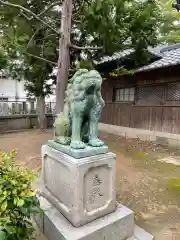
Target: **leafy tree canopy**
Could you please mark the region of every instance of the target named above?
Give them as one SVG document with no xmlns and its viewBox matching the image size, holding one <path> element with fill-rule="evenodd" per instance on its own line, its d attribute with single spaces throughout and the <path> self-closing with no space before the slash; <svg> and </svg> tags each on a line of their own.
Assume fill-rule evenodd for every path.
<svg viewBox="0 0 180 240">
<path fill-rule="evenodd" d="M 158 40 L 157 30 L 159 25 L 162 20 L 162 16 L 159 7 L 154 0 L 141 1 L 129 0 L 131 1 L 123 0 L 122 1 L 116 0 L 93 0 L 88 2 L 86 0 L 79 10 L 79 14 L 75 14 L 75 19 L 72 30 L 74 31 L 72 35 L 72 41 L 76 44 L 82 46 L 86 45 L 103 46 L 102 50 L 94 51 L 87 50 L 83 52 L 87 54 L 88 58 L 98 58 L 105 55 L 110 55 L 115 52 L 130 48 L 135 48 L 137 55 L 136 54 L 137 61 L 145 61 L 144 56 L 145 49 L 149 46 L 153 46 L 157 44 Z M 77 51 L 74 57 L 78 56 Z"/>
<path fill-rule="evenodd" d="M 7 57 L 4 50 L 2 49 L 0 49 L 0 70 L 2 70 L 7 67 L 7 61 L 8 63 L 7 58 Z"/>
<path fill-rule="evenodd" d="M 160 27 L 160 41 L 164 43 L 174 44 L 175 43 L 179 43 L 180 41 L 180 12 L 179 12 L 174 8 L 172 6 L 172 1 L 162 0 L 160 2 L 160 6 L 163 16 L 164 16 L 163 21 Z M 174 2 L 176 2 L 175 0 Z"/>
<path fill-rule="evenodd" d="M 1 19 L 1 25 L 3 40 L 3 45 L 6 50 L 9 59 L 8 63 L 9 73 L 16 79 L 21 79 L 22 77 L 26 79 L 26 87 L 30 94 L 33 94 L 35 97 L 44 96 L 51 92 L 49 85 L 45 83 L 49 79 L 49 75 L 52 71 L 57 61 L 58 56 L 57 49 L 58 39 L 58 35 L 53 33 L 52 30 L 43 25 L 39 20 L 34 18 L 30 15 L 25 15 L 20 9 L 11 6 L 7 6 L 1 5 L 0 9 Z M 49 1 L 39 1 L 35 0 L 29 1 L 17 0 L 13 0 L 12 3 L 15 4 L 19 4 L 24 7 L 31 10 L 32 12 L 36 14 L 40 11 L 44 11 L 47 5 L 52 3 Z M 46 20 L 48 24 L 54 27 L 56 26 L 57 11 L 51 11 L 46 13 Z"/>
<path fill-rule="evenodd" d="M 71 68 L 75 68 L 75 63 L 80 60 L 85 56 L 90 59 L 99 58 L 105 55 L 113 54 L 113 52 L 123 50 L 129 48 L 135 48 L 137 51 L 137 62 L 144 61 L 146 57 L 145 50 L 149 45 L 153 46 L 157 44 L 157 30 L 162 18 L 160 9 L 155 0 L 138 1 L 134 0 L 86 0 L 82 1 L 73 1 L 73 11 L 71 37 L 71 41 L 72 45 L 77 45 L 81 48 L 71 47 L 70 51 Z M 21 58 L 24 62 L 24 71 L 28 81 L 34 78 L 33 82 L 37 78 L 38 83 L 40 77 L 45 78 L 41 82 L 47 80 L 58 58 L 58 53 L 57 48 L 60 29 L 60 25 L 61 11 L 57 10 L 59 1 L 33 0 L 29 1 L 23 0 L 9 0 L 9 2 L 22 7 L 28 11 L 15 7 L 2 4 L 0 5 L 1 25 L 6 46 L 8 53 L 11 58 Z M 82 47 L 90 45 L 96 47 L 103 47 L 100 49 L 91 49 Z M 28 12 L 29 10 L 37 17 Z M 38 60 L 35 56 L 41 57 Z M 52 8 L 49 6 L 57 6 Z M 34 89 L 39 86 L 34 86 Z M 35 77 L 35 71 L 37 74 Z"/>
<path fill-rule="evenodd" d="M 39 99 L 39 106 L 41 106 L 41 116 L 44 115 L 43 105 L 44 97 L 50 93 L 51 89 L 47 81 L 58 61 L 58 70 L 56 98 L 57 100 L 56 108 L 57 112 L 63 111 L 65 89 L 67 84 L 68 76 L 68 68 L 70 68 L 72 73 L 76 68 L 76 63 L 85 58 L 91 61 L 106 55 L 129 48 L 136 48 L 136 64 L 143 63 L 147 60 L 147 55 L 146 50 L 149 45 L 153 46 L 157 44 L 158 37 L 157 30 L 162 19 L 160 9 L 155 0 L 120 0 L 63 0 L 63 12 L 59 1 L 55 0 L 8 0 L 10 1 L 0 0 L 0 20 L 1 32 L 3 40 L 3 46 L 7 51 L 9 59 L 9 72 L 19 79 L 23 76 L 26 80 L 26 87 L 29 93 Z M 58 50 L 58 42 L 61 37 L 60 48 Z M 71 5 L 73 10 L 71 19 Z M 67 8 L 70 13 L 65 13 Z M 41 117 L 43 123 L 45 117 Z M 70 41 L 69 38 L 69 30 L 70 32 Z M 61 13 L 63 16 L 61 21 Z"/>
</svg>

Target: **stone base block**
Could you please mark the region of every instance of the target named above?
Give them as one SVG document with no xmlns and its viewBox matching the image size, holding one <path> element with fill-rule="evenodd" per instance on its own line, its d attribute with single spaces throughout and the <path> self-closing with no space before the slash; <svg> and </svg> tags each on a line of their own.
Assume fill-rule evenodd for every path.
<svg viewBox="0 0 180 240">
<path fill-rule="evenodd" d="M 40 197 L 41 206 L 44 212 L 43 218 L 39 219 L 38 224 L 41 228 L 41 230 L 45 236 L 49 240 L 126 240 L 132 236 L 134 232 L 134 215 L 132 211 L 121 205 L 117 209 L 114 213 L 109 214 L 85 225 L 78 228 L 73 227 L 69 221 L 52 205 L 44 198 Z M 146 238 L 142 240 L 147 240 Z"/>
<path fill-rule="evenodd" d="M 98 218 L 108 214 L 114 211 L 116 207 L 116 191 L 115 187 L 116 165 L 116 156 L 112 153 L 102 154 L 79 159 L 67 155 L 48 146 L 42 146 L 42 176 L 41 193 L 50 202 L 76 227 L 81 226 Z"/>
</svg>

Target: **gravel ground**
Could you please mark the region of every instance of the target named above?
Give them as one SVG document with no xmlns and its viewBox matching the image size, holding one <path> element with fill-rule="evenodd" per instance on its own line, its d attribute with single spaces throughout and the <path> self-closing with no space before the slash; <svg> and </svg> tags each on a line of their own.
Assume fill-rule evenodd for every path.
<svg viewBox="0 0 180 240">
<path fill-rule="evenodd" d="M 111 151 L 117 154 L 117 198 L 121 203 L 134 210 L 137 224 L 154 235 L 156 240 L 180 240 L 180 193 L 175 190 L 168 188 L 168 179 L 178 178 L 180 175 L 180 166 L 159 161 L 170 157 L 176 160 L 176 162 L 180 162 L 179 151 L 175 150 L 170 150 L 167 148 L 147 142 L 142 142 L 137 139 L 129 139 L 101 133 L 100 136 L 108 145 Z M 16 148 L 18 152 L 17 159 L 24 165 L 32 169 L 35 169 L 41 166 L 41 161 L 40 150 L 41 146 L 47 142 L 47 140 L 52 138 L 52 130 L 49 130 L 42 132 L 38 130 L 33 130 L 25 132 L 0 135 L 0 148 L 6 151 L 11 151 L 12 148 Z M 38 237 L 38 240 L 43 240 L 42 238 Z"/>
</svg>

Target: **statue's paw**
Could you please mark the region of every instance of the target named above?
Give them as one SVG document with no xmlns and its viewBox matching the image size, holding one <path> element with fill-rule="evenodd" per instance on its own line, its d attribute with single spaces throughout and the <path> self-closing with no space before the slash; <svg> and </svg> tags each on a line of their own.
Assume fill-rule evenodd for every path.
<svg viewBox="0 0 180 240">
<path fill-rule="evenodd" d="M 100 147 L 105 145 L 104 142 L 97 138 L 95 139 L 90 139 L 88 145 L 95 147 Z"/>
<path fill-rule="evenodd" d="M 70 145 L 71 139 L 68 137 L 64 137 L 60 136 L 62 137 L 57 137 L 56 142 L 57 142 L 63 145 Z"/>
<path fill-rule="evenodd" d="M 72 141 L 70 145 L 71 148 L 76 149 L 84 149 L 86 147 L 85 143 L 84 143 L 81 141 Z"/>
</svg>

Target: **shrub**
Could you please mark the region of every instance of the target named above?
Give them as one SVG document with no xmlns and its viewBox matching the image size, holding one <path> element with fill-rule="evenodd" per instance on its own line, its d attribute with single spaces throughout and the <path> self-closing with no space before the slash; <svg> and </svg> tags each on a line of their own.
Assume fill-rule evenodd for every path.
<svg viewBox="0 0 180 240">
<path fill-rule="evenodd" d="M 40 212 L 39 203 L 36 197 L 36 192 L 32 190 L 32 184 L 36 179 L 37 175 L 26 168 L 23 168 L 15 162 L 14 158 L 16 153 L 14 149 L 10 154 L 4 153 L 0 150 L 0 240 L 19 240 L 32 239 L 33 234 L 34 230 L 32 220 L 32 216 Z"/>
</svg>

